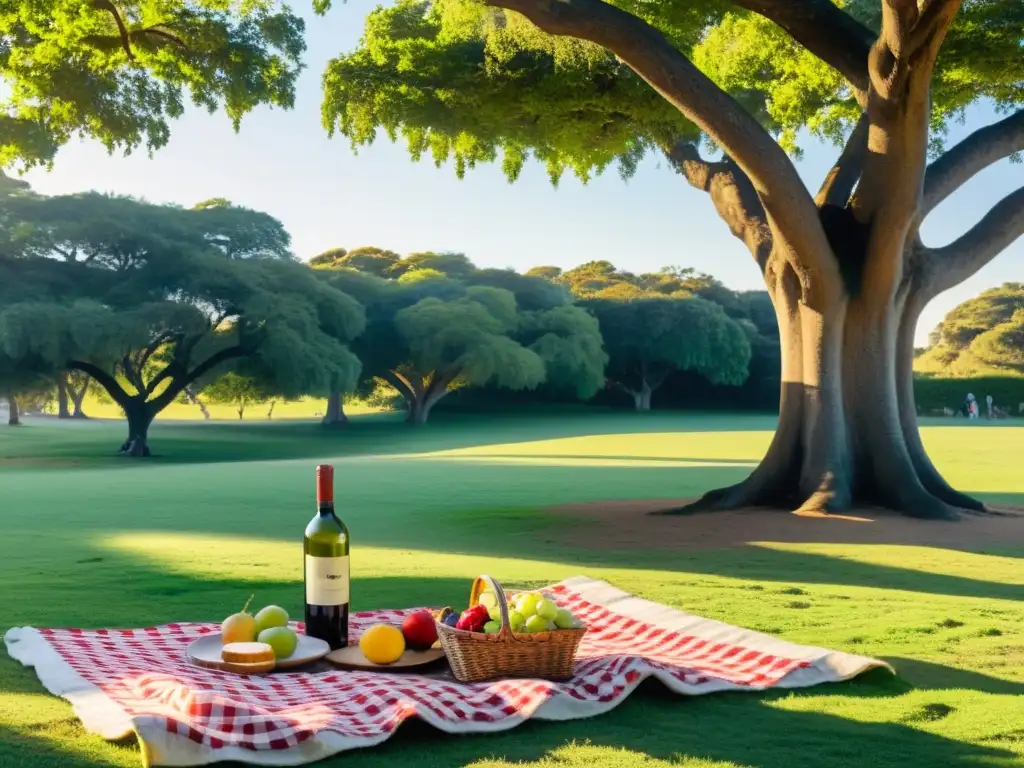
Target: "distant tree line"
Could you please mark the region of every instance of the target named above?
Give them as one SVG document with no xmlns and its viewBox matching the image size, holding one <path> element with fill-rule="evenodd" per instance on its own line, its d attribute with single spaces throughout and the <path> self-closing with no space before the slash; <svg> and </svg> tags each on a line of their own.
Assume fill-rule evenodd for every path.
<svg viewBox="0 0 1024 768">
<path fill-rule="evenodd" d="M 171 402 L 231 404 L 241 419 L 248 407 L 306 395 L 327 398 L 326 425 L 344 425 L 346 398 L 400 403 L 410 423 L 423 424 L 442 400 L 461 406 L 502 407 L 520 403 L 587 400 L 650 410 L 655 396 L 662 405 L 770 409 L 778 403 L 780 348 L 774 310 L 766 291 L 734 292 L 709 275 L 676 266 L 636 275 L 605 261 L 591 261 L 569 270 L 543 265 L 521 274 L 512 270 L 479 268 L 463 254 L 426 252 L 403 255 L 380 247 L 334 248 L 303 263 L 291 254 L 289 235 L 275 218 L 215 198 L 187 208 L 94 193 L 47 197 L 35 194 L 23 183 L 0 176 L 0 394 L 9 404 L 9 422 L 18 423 L 20 406 L 55 399 L 60 417 L 83 417 L 86 393 L 117 404 L 129 422 L 123 453 L 149 455 L 149 425 Z M 956 309 L 933 334 L 933 346 L 918 357 L 922 366 L 950 366 L 962 358 L 1020 371 L 1024 288 L 1010 283 Z"/>
</svg>

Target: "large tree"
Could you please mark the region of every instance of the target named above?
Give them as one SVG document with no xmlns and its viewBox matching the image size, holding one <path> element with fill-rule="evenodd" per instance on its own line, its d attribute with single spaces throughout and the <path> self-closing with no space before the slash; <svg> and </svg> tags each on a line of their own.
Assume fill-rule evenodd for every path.
<svg viewBox="0 0 1024 768">
<path fill-rule="evenodd" d="M 718 306 L 699 297 L 643 295 L 637 297 L 588 299 L 581 304 L 597 317 L 609 360 L 606 375 L 610 385 L 631 395 L 637 412 L 649 411 L 653 394 L 673 372 L 681 370 L 694 371 L 714 384 L 741 385 L 747 378 L 751 356 L 751 347 L 747 332 Z"/>
<path fill-rule="evenodd" d="M 149 456 L 148 430 L 155 416 L 188 389 L 237 362 L 285 394 L 328 391 L 353 385 L 360 365 L 345 344 L 363 329 L 364 313 L 357 301 L 325 283 L 289 254 L 287 232 L 269 215 L 238 208 L 185 209 L 153 205 L 127 198 L 90 194 L 59 197 L 7 199 L 6 210 L 19 223 L 15 257 L 6 261 L 32 278 L 36 287 L 16 301 L 0 304 L 0 351 L 26 368 L 40 359 L 54 370 L 70 369 L 89 375 L 125 411 L 129 435 L 122 449 L 130 455 Z"/>
<path fill-rule="evenodd" d="M 926 216 L 977 172 L 1024 149 L 1024 7 L 1016 0 L 763 0 L 614 0 L 486 0 L 486 5 L 460 0 L 427 3 L 406 0 L 370 15 L 361 47 L 331 62 L 325 76 L 324 122 L 356 143 L 371 142 L 378 128 L 405 139 L 414 158 L 429 152 L 438 163 L 453 157 L 457 173 L 502 156 L 503 169 L 514 179 L 531 153 L 545 163 L 554 179 L 568 168 L 584 179 L 616 161 L 628 175 L 646 151 L 661 151 L 686 182 L 708 193 L 718 214 L 752 254 L 775 305 L 783 354 L 779 426 L 763 463 L 742 483 L 706 494 L 696 508 L 723 509 L 754 504 L 780 505 L 808 512 L 841 511 L 856 503 L 880 504 L 917 517 L 953 517 L 958 508 L 983 508 L 979 502 L 951 488 L 931 463 L 919 438 L 912 382 L 913 339 L 920 312 L 933 297 L 976 272 L 1024 232 L 1024 187 L 1010 194 L 957 240 L 938 248 L 925 245 L 919 232 Z M 818 190 L 807 190 L 789 156 L 803 127 L 843 145 L 835 164 Z M 978 99 L 992 103 L 1007 115 L 939 155 L 945 124 Z M 724 155 L 717 160 L 701 155 L 700 141 Z"/>
<path fill-rule="evenodd" d="M 129 152 L 141 146 L 153 151 L 168 143 L 170 121 L 182 114 L 187 100 L 212 112 L 220 106 L 237 127 L 244 114 L 261 104 L 291 107 L 304 44 L 304 22 L 275 0 L 256 0 L 240 3 L 217 0 L 51 0 L 47 2 L 7 0 L 0 5 L 0 168 L 15 164 L 25 167 L 51 163 L 58 149 L 76 136 L 98 139 L 108 150 Z"/>
<path fill-rule="evenodd" d="M 410 424 L 425 424 L 434 406 L 454 389 L 487 384 L 508 389 L 534 388 L 541 384 L 572 389 L 579 397 L 589 398 L 602 386 L 605 358 L 597 320 L 580 308 L 572 305 L 566 292 L 553 289 L 546 281 L 499 270 L 476 270 L 472 268 L 459 281 L 430 268 L 412 269 L 393 281 L 349 269 L 325 271 L 329 281 L 362 302 L 367 310 L 367 329 L 352 346 L 364 364 L 362 390 L 367 393 L 378 379 L 388 383 L 403 396 Z M 340 397 L 328 407 L 340 413 Z"/>
</svg>

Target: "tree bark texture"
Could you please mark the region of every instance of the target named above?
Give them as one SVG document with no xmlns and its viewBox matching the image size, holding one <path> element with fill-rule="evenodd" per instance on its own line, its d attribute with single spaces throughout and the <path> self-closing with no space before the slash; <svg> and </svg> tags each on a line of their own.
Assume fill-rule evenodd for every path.
<svg viewBox="0 0 1024 768">
<path fill-rule="evenodd" d="M 348 423 L 348 418 L 344 411 L 342 393 L 336 392 L 330 394 L 327 400 L 326 412 L 322 420 L 322 425 L 334 427 L 343 426 Z"/>
<path fill-rule="evenodd" d="M 670 161 L 689 184 L 706 192 L 732 233 L 746 245 L 761 270 L 776 310 L 783 350 L 779 425 L 764 460 L 744 482 L 711 492 L 682 511 L 726 509 L 756 505 L 779 506 L 809 514 L 841 512 L 854 505 L 881 505 L 918 518 L 952 518 L 962 509 L 984 509 L 981 503 L 951 488 L 929 460 L 918 432 L 913 386 L 913 339 L 921 310 L 937 294 L 968 278 L 1024 233 L 1024 188 L 1011 194 L 962 237 L 943 248 L 926 248 L 917 232 L 926 213 L 979 171 L 1024 146 L 1024 112 L 978 132 L 928 166 L 931 75 L 944 38 L 963 0 L 882 0 L 882 30 L 876 37 L 828 0 L 735 0 L 735 4 L 765 16 L 846 77 L 864 113 L 818 194 L 813 198 L 776 142 L 738 103 L 716 86 L 658 31 L 640 19 L 601 0 L 486 0 L 489 4 L 520 12 L 548 33 L 584 38 L 613 52 L 711 138 L 726 154 L 721 161 L 705 161 L 691 143 L 662 147 Z"/>
</svg>

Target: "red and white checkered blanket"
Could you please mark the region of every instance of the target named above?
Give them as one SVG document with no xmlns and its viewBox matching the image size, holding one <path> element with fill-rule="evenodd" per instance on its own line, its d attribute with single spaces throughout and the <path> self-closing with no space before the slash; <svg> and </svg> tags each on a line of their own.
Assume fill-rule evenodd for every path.
<svg viewBox="0 0 1024 768">
<path fill-rule="evenodd" d="M 246 677 L 195 667 L 187 661 L 185 649 L 192 640 L 220 629 L 214 624 L 176 624 L 135 630 L 11 629 L 4 638 L 10 656 L 35 668 L 42 683 L 53 693 L 68 698 L 86 728 L 112 740 L 136 732 L 145 762 L 151 765 L 198 765 L 226 759 L 268 765 L 295 765 L 386 740 L 405 719 L 415 715 L 449 733 L 507 730 L 532 717 L 559 720 L 594 716 L 619 704 L 643 679 L 653 675 L 678 694 L 702 694 L 725 690 L 801 687 L 850 678 L 884 662 L 780 641 L 773 637 L 697 617 L 626 594 L 604 582 L 578 576 L 549 588 L 559 602 L 590 626 L 580 646 L 574 678 L 561 684 L 531 679 L 462 684 L 444 676 L 358 672 L 324 668 Z M 350 620 L 354 636 L 374 622 L 399 622 L 409 611 L 392 610 L 357 613 Z"/>
</svg>

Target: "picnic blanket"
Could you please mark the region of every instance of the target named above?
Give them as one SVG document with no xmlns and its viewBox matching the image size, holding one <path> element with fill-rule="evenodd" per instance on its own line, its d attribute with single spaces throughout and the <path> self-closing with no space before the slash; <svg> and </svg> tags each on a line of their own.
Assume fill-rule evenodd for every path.
<svg viewBox="0 0 1024 768">
<path fill-rule="evenodd" d="M 721 691 L 803 687 L 847 679 L 886 663 L 868 658 L 785 642 L 776 638 L 685 613 L 628 594 L 604 582 L 580 576 L 546 589 L 590 627 L 580 646 L 574 678 L 560 684 L 531 678 L 462 685 L 449 676 L 341 671 L 328 667 L 262 676 L 241 676 L 191 666 L 184 651 L 191 640 L 220 630 L 212 624 L 173 624 L 145 629 L 103 630 L 14 628 L 4 636 L 9 655 L 34 669 L 47 690 L 68 700 L 86 729 L 113 741 L 136 733 L 145 765 L 189 766 L 229 760 L 265 765 L 299 765 L 349 749 L 372 746 L 388 739 L 405 719 L 415 716 L 448 733 L 475 733 L 508 730 L 531 718 L 558 720 L 590 717 L 614 708 L 646 678 L 654 676 L 677 694 L 698 695 Z M 374 622 L 399 622 L 409 611 L 389 610 L 357 613 L 350 618 L 353 636 Z"/>
</svg>

